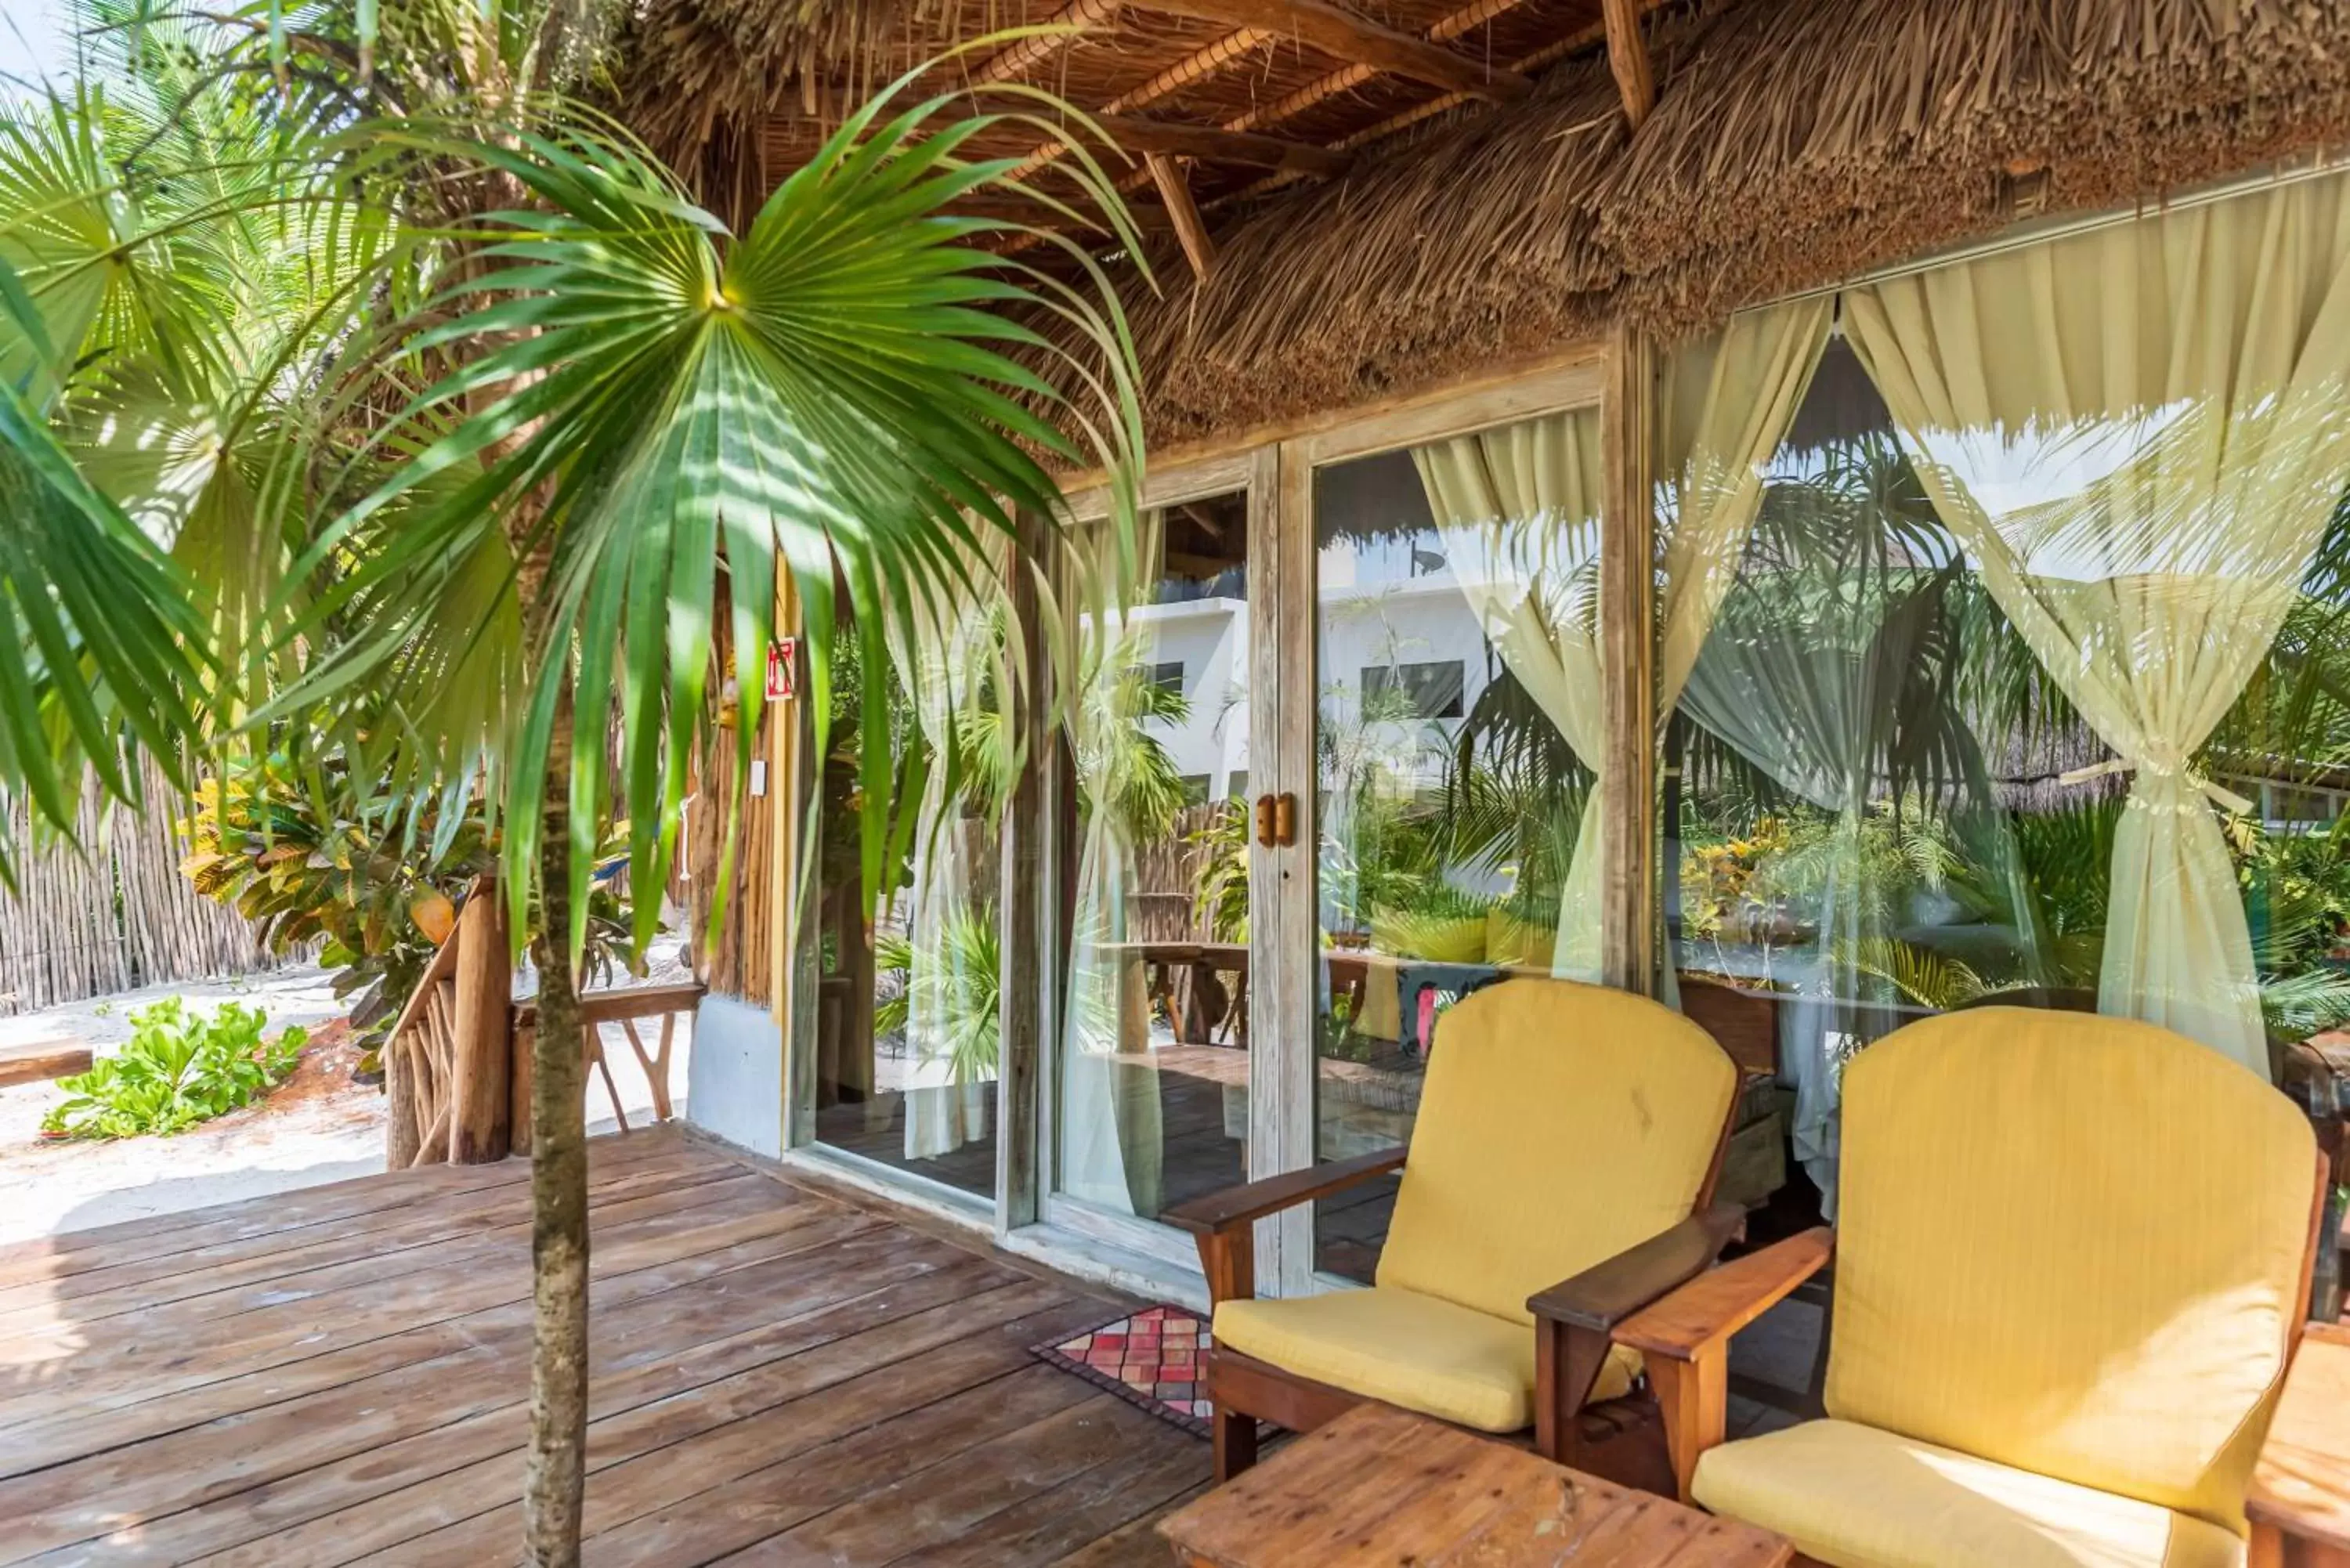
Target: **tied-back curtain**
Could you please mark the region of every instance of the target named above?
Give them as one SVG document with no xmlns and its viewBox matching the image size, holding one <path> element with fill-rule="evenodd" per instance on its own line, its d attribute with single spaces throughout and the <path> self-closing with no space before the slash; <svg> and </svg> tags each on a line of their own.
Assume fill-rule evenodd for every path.
<svg viewBox="0 0 2350 1568">
<path fill-rule="evenodd" d="M 1156 660 L 1157 636 L 1147 613 L 1136 613 L 1162 571 L 1162 514 L 1146 513 L 1133 566 L 1139 582 L 1123 583 L 1108 539 L 1100 539 L 1089 566 L 1097 601 L 1081 607 L 1076 633 L 1081 699 L 1069 714 L 1073 752 L 1086 817 L 1072 934 L 1059 1075 L 1060 1189 L 1071 1196 L 1120 1212 L 1153 1217 L 1162 1206 L 1162 1115 L 1155 1068 L 1149 1058 L 1149 1004 L 1136 918 L 1140 890 L 1136 827 L 1126 808 L 1125 774 L 1138 763 L 1130 692 Z"/>
<path fill-rule="evenodd" d="M 1887 400 L 1928 489 L 2005 616 L 2132 780 L 2114 849 L 2100 988 L 2100 1011 L 2147 1019 L 2199 1039 L 2266 1076 L 2269 1069 L 2252 953 L 2233 867 L 2212 805 L 2245 805 L 2194 770 L 2192 757 L 2250 681 L 2280 629 L 2350 469 L 2350 202 L 2342 177 L 2303 182 L 1950 265 L 1851 291 L 1844 298 L 1852 341 Z"/>
<path fill-rule="evenodd" d="M 994 883 L 982 861 L 993 839 L 993 823 L 970 815 L 963 796 L 950 793 L 946 759 L 958 744 L 958 727 L 984 699 L 1006 691 L 1003 577 L 1007 541 L 990 535 L 959 583 L 913 608 L 910 628 L 892 623 L 888 639 L 894 665 L 932 757 L 912 838 L 913 882 L 907 895 L 908 975 L 903 1143 L 907 1158 L 934 1158 L 987 1136 L 998 1066 L 993 899 L 983 895 Z"/>
<path fill-rule="evenodd" d="M 1601 465 L 1598 410 L 1561 413 L 1416 449 L 1413 453 L 1458 580 L 1494 650 L 1595 777 L 1562 894 L 1553 969 L 1561 977 L 1597 979 L 1600 939 L 1598 836 L 1607 788 L 1600 698 L 1603 672 L 1596 597 Z M 1658 711 L 1670 711 L 1731 580 L 1762 496 L 1763 469 L 1789 425 L 1826 341 L 1829 305 L 1813 300 L 1742 313 L 1720 333 L 1673 356 L 1659 389 L 1663 479 L 1659 494 L 1661 651 Z"/>
<path fill-rule="evenodd" d="M 1825 349 L 1832 317 L 1830 300 L 1794 301 L 1734 316 L 1722 332 L 1676 349 L 1666 358 L 1658 400 L 1658 528 L 1661 563 L 1656 706 L 1660 720 L 1672 711 L 1733 581 L 1764 492 L 1768 467 L 1794 417 Z"/>
<path fill-rule="evenodd" d="M 1596 780 L 1584 805 L 1575 844 L 1561 892 L 1551 971 L 1557 976 L 1590 981 L 1599 979 L 1599 833 L 1605 733 L 1602 723 L 1600 631 L 1597 615 L 1598 504 L 1603 483 L 1598 410 L 1572 410 L 1476 435 L 1430 443 L 1412 452 L 1457 584 L 1494 652 Z"/>
</svg>

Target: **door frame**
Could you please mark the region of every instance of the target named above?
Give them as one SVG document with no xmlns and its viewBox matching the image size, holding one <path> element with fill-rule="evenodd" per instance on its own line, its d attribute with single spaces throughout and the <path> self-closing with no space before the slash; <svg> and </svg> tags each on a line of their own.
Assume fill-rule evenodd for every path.
<svg viewBox="0 0 2350 1568">
<path fill-rule="evenodd" d="M 1609 361 L 1596 354 L 1503 384 L 1482 386 L 1382 411 L 1277 443 L 1276 572 L 1269 597 L 1275 624 L 1264 646 L 1279 649 L 1278 668 L 1267 669 L 1253 645 L 1257 688 L 1270 699 L 1252 705 L 1276 732 L 1277 791 L 1295 794 L 1297 803 L 1295 844 L 1270 852 L 1284 898 L 1260 916 L 1253 860 L 1252 935 L 1263 931 L 1274 946 L 1252 978 L 1253 1038 L 1268 1045 L 1252 1063 L 1252 1110 L 1263 1106 L 1262 1142 L 1279 1163 L 1252 1175 L 1272 1175 L 1309 1167 L 1317 1158 L 1318 1016 L 1321 975 L 1318 887 L 1319 837 L 1316 751 L 1319 697 L 1317 546 L 1315 543 L 1315 476 L 1323 467 L 1575 409 L 1604 410 Z M 1314 1209 L 1302 1205 L 1258 1226 L 1259 1277 L 1289 1296 L 1352 1284 L 1317 1271 Z"/>
<path fill-rule="evenodd" d="M 1260 758 L 1269 732 L 1253 695 L 1259 677 L 1256 649 L 1264 616 L 1258 605 L 1274 579 L 1258 568 L 1258 551 L 1274 548 L 1275 451 L 1269 445 L 1227 452 L 1149 469 L 1136 496 L 1139 509 L 1153 509 L 1241 493 L 1246 496 L 1250 657 L 1250 795 L 1263 788 Z M 1088 1239 L 1129 1251 L 1192 1274 L 1200 1269 L 1195 1245 L 1187 1234 L 1153 1220 L 1116 1212 L 1056 1191 L 1059 1086 L 1056 1069 L 1067 976 L 1065 955 L 1055 952 L 1044 969 L 1048 994 L 1036 1131 L 1041 1217 L 1047 1224 Z M 1256 1091 L 1258 1024 L 1263 1016 L 1257 996 L 1257 973 L 1268 952 L 1259 940 L 1256 898 L 1262 851 L 1251 844 L 1251 1129 L 1249 1178 L 1274 1173 L 1261 1167 Z M 1105 521 L 1114 501 L 1107 485 L 1070 493 L 1065 521 L 1073 526 Z M 1060 844 L 1047 862 L 1064 864 L 1078 851 L 1076 844 Z M 1055 833 L 1064 833 L 1068 815 L 1055 813 Z"/>
</svg>

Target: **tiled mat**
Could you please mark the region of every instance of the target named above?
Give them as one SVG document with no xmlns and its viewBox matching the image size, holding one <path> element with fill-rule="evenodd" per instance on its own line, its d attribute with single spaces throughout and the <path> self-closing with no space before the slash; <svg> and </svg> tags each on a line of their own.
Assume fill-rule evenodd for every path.
<svg viewBox="0 0 2350 1568">
<path fill-rule="evenodd" d="M 1034 1347 L 1036 1356 L 1113 1392 L 1173 1425 L 1201 1438 L 1208 1436 L 1211 1407 L 1201 1383 L 1201 1359 L 1210 1342 L 1209 1324 L 1198 1315 L 1178 1306 L 1159 1305 L 1113 1320 L 1084 1334 Z"/>
</svg>

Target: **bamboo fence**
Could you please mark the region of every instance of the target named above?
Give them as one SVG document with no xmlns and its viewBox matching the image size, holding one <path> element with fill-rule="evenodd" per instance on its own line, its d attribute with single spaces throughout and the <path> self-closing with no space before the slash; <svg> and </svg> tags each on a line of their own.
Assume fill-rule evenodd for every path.
<svg viewBox="0 0 2350 1568">
<path fill-rule="evenodd" d="M 93 778 L 86 780 L 77 818 L 77 846 L 56 842 L 34 846 L 24 806 L 15 805 L 12 829 L 19 846 L 15 892 L 0 891 L 0 1016 L 158 983 L 276 969 L 280 961 L 265 950 L 252 922 L 198 894 L 178 868 L 184 852 L 176 824 L 186 807 L 152 763 L 142 759 L 145 810 L 109 806 Z"/>
</svg>

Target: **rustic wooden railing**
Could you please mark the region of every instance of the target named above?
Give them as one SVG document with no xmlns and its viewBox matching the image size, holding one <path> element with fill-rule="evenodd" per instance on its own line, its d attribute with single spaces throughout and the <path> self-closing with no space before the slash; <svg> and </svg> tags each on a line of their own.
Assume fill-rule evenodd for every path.
<svg viewBox="0 0 2350 1568">
<path fill-rule="evenodd" d="M 388 1097 L 387 1164 L 393 1170 L 437 1163 L 483 1163 L 527 1151 L 535 1002 L 513 1000 L 511 955 L 502 902 L 486 880 L 470 893 L 458 920 L 396 1020 L 382 1052 Z M 622 1130 L 629 1122 L 600 1039 L 603 1023 L 619 1022 L 648 1079 L 657 1121 L 672 1116 L 668 1079 L 677 1014 L 693 1010 L 705 988 L 691 983 L 593 988 L 580 997 L 588 1060 L 600 1075 Z M 655 1015 L 662 1020 L 657 1047 L 647 1049 L 637 1022 Z"/>
</svg>

